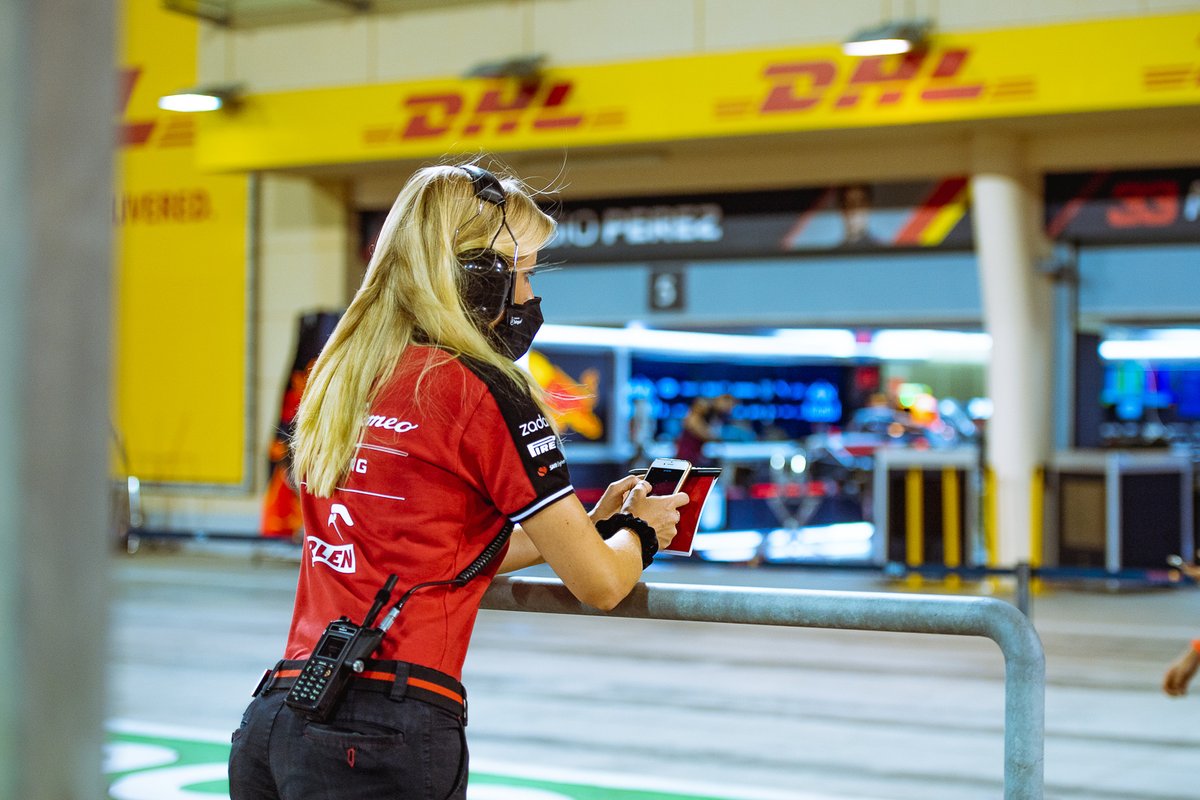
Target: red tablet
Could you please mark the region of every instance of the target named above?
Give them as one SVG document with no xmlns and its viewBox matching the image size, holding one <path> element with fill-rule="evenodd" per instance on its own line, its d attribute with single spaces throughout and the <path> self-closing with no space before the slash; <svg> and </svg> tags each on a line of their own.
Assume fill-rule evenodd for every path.
<svg viewBox="0 0 1200 800">
<path fill-rule="evenodd" d="M 680 519 L 677 525 L 677 534 L 668 546 L 659 551 L 664 553 L 682 555 L 691 555 L 701 513 L 711 489 L 722 470 L 718 467 L 692 467 L 685 479 L 682 490 L 689 495 L 689 503 L 679 509 Z M 647 469 L 634 469 L 629 472 L 640 477 L 645 475 Z"/>
</svg>

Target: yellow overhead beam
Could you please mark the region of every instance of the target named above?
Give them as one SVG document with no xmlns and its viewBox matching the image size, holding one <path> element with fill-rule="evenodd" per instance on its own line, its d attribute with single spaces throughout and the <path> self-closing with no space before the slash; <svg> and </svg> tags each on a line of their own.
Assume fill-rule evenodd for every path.
<svg viewBox="0 0 1200 800">
<path fill-rule="evenodd" d="M 449 78 L 249 95 L 236 111 L 203 115 L 197 159 L 205 170 L 237 171 L 436 157 L 452 152 L 497 151 L 626 144 L 789 132 L 889 126 L 1177 106 L 1200 106 L 1200 12 L 974 32 L 936 33 L 927 51 L 859 59 L 843 55 L 837 44 L 689 56 L 597 65 L 555 65 L 532 84 L 513 79 Z"/>
</svg>

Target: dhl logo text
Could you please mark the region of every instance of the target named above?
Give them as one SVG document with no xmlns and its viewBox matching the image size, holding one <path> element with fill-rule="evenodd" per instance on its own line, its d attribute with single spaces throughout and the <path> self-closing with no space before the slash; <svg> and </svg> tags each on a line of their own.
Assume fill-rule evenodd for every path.
<svg viewBox="0 0 1200 800">
<path fill-rule="evenodd" d="M 446 91 L 414 93 L 403 98 L 398 106 L 406 118 L 404 124 L 367 127 L 362 133 L 367 144 L 380 144 L 396 141 L 418 141 L 450 136 L 470 138 L 484 135 L 555 131 L 576 129 L 588 122 L 594 125 L 612 124 L 623 120 L 623 113 L 597 113 L 589 116 L 564 110 L 574 88 L 571 81 L 523 83 L 487 89 L 481 93 L 465 90 L 450 89 Z"/>
<path fill-rule="evenodd" d="M 756 100 L 736 99 L 717 101 L 716 116 L 737 116 L 753 113 L 761 116 L 817 111 L 840 112 L 894 106 L 906 101 L 927 104 L 981 100 L 985 98 L 1014 100 L 1031 98 L 1036 92 L 1035 79 L 1027 76 L 991 80 L 967 80 L 965 73 L 971 53 L 964 47 L 943 50 L 915 51 L 898 56 L 867 57 L 849 62 L 830 59 L 802 60 L 770 63 L 760 73 L 768 85 L 765 93 Z"/>
</svg>

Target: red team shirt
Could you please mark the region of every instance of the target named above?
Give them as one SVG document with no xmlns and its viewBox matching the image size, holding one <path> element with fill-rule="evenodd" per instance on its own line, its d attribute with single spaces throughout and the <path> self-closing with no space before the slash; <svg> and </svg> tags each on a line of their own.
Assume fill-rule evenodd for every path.
<svg viewBox="0 0 1200 800">
<path fill-rule="evenodd" d="M 328 623 L 342 614 L 359 623 L 390 573 L 399 575 L 392 602 L 417 583 L 453 579 L 481 553 L 508 520 L 517 523 L 573 491 L 559 438 L 531 398 L 489 367 L 453 359 L 430 347 L 414 346 L 407 349 L 394 376 L 378 394 L 346 480 L 329 498 L 314 497 L 300 486 L 306 553 L 301 566 L 296 605 L 285 654 L 286 659 L 306 659 Z M 407 661 L 440 670 L 459 679 L 481 598 L 504 556 L 502 551 L 477 578 L 461 588 L 437 586 L 416 591 L 386 636 L 375 658 Z M 429 358 L 435 366 L 421 375 Z"/>
</svg>

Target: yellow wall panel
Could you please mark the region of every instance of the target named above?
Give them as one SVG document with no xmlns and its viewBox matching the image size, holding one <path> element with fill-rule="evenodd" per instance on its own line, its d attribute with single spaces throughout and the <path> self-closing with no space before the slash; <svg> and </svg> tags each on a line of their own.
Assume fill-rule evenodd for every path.
<svg viewBox="0 0 1200 800">
<path fill-rule="evenodd" d="M 121 75 L 118 176 L 113 209 L 117 246 L 115 353 L 115 424 L 129 462 L 118 466 L 146 481 L 240 485 L 244 477 L 247 178 L 201 174 L 194 166 L 195 117 L 157 109 L 158 97 L 196 82 L 197 22 L 186 17 L 161 10 L 156 0 L 128 0 L 123 9 Z"/>
</svg>

